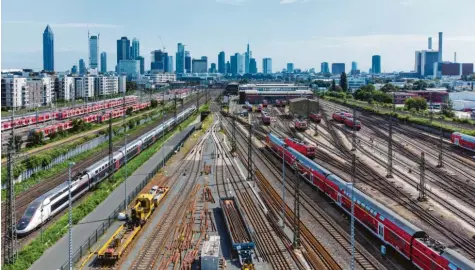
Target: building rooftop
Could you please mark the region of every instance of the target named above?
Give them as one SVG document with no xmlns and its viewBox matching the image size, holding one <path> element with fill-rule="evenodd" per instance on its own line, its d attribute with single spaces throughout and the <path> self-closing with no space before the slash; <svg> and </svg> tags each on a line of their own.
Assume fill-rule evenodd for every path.
<svg viewBox="0 0 475 270">
<path fill-rule="evenodd" d="M 201 257 L 207 256 L 218 257 L 219 257 L 220 249 L 220 236 L 215 235 L 211 235 L 209 240 L 208 241 L 204 241 L 203 244 L 201 252 Z"/>
</svg>

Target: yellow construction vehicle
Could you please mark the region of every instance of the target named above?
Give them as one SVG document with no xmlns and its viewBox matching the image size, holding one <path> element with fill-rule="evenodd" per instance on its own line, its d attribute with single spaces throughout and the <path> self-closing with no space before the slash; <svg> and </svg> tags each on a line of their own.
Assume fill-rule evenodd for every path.
<svg viewBox="0 0 475 270">
<path fill-rule="evenodd" d="M 149 218 L 155 209 L 168 192 L 169 188 L 167 187 L 157 189 L 159 190 L 155 193 L 152 192 L 141 194 L 135 199 L 135 204 L 131 210 L 130 217 L 126 216 L 126 222 L 118 228 L 115 232 L 99 250 L 96 254 L 99 262 L 104 263 L 113 263 L 118 260 Z"/>
</svg>

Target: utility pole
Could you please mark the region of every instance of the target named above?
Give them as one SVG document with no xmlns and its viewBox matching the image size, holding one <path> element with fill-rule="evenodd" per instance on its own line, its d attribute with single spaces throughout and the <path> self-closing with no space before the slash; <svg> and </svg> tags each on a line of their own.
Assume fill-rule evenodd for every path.
<svg viewBox="0 0 475 270">
<path fill-rule="evenodd" d="M 127 148 L 127 134 L 124 135 L 125 144 L 124 149 L 125 147 L 125 165 L 124 163 L 125 177 L 124 186 L 125 192 L 124 190 L 125 196 L 125 210 L 126 212 L 128 208 L 128 204 L 127 187 L 127 176 L 128 178 L 127 171 L 127 161 L 128 157 Z"/>
<path fill-rule="evenodd" d="M 294 210 L 294 227 L 293 248 L 295 249 L 300 249 L 300 210 L 299 212 L 300 206 L 300 181 L 301 183 L 300 174 L 298 168 L 299 161 L 295 161 L 297 162 L 294 165 L 294 169 L 296 174 L 297 174 L 295 186 Z"/>
<path fill-rule="evenodd" d="M 109 172 L 111 179 L 114 171 L 113 156 L 113 149 L 112 138 L 113 134 L 112 129 L 112 111 L 110 111 L 109 114 L 109 140 L 108 138 L 109 144 Z"/>
<path fill-rule="evenodd" d="M 440 133 L 439 148 L 439 152 L 438 163 L 437 167 L 441 168 L 442 166 L 443 168 L 443 129 L 441 124 L 440 129 Z"/>
<path fill-rule="evenodd" d="M 425 186 L 425 156 L 424 152 L 421 152 L 420 177 L 419 191 L 419 195 L 418 200 L 421 201 L 425 201 L 427 200 Z"/>
<path fill-rule="evenodd" d="M 236 150 L 236 122 L 235 115 L 233 115 L 232 118 L 232 128 L 231 145 L 232 149 L 231 152 L 235 152 Z"/>
<path fill-rule="evenodd" d="M 310 100 L 307 96 L 307 127 L 311 126 L 310 125 Z"/>
<path fill-rule="evenodd" d="M 352 147 L 351 151 L 356 151 L 356 120 L 357 122 L 356 115 L 356 106 L 353 106 L 353 124 L 352 141 Z"/>
<path fill-rule="evenodd" d="M 14 106 L 15 104 L 13 102 L 12 111 L 12 116 L 11 121 L 12 125 L 11 132 L 11 142 L 8 146 L 7 161 L 7 179 L 6 186 L 7 192 L 6 205 L 6 218 L 5 222 L 6 228 L 6 234 L 2 240 L 3 244 L 3 262 L 6 264 L 11 264 L 15 262 L 17 258 L 17 236 L 15 232 L 16 228 L 16 213 L 15 202 L 14 181 L 13 166 L 14 162 L 15 144 L 15 136 L 14 131 L 15 127 L 14 122 L 15 117 L 14 114 L 15 110 Z"/>
<path fill-rule="evenodd" d="M 284 142 L 282 149 L 282 201 L 283 199 L 282 208 L 282 229 L 286 228 L 285 227 L 285 211 L 286 207 L 285 196 L 285 153 L 287 146 Z"/>
<path fill-rule="evenodd" d="M 430 117 L 430 123 L 432 123 L 433 117 L 433 106 L 432 102 L 433 92 L 431 92 L 430 95 L 430 109 L 429 113 Z"/>
<path fill-rule="evenodd" d="M 395 95 L 393 92 L 393 110 L 390 114 L 389 119 L 389 130 L 388 149 L 388 159 L 387 176 L 385 177 L 390 178 L 394 177 L 393 176 L 392 173 L 393 165 L 392 167 L 393 160 L 392 147 L 392 123 L 393 119 L 392 118 L 395 113 Z"/>
<path fill-rule="evenodd" d="M 177 112 L 177 103 L 176 94 L 175 92 L 174 99 L 174 118 L 176 118 Z"/>
<path fill-rule="evenodd" d="M 352 155 L 352 173 L 351 178 L 352 182 L 348 185 L 351 185 L 351 256 L 350 269 L 353 270 L 355 269 L 355 214 L 354 210 L 355 206 L 354 197 L 354 188 L 356 177 L 356 157 L 354 153 Z"/>
<path fill-rule="evenodd" d="M 247 164 L 248 170 L 248 181 L 252 182 L 253 180 L 252 158 L 252 127 L 253 129 L 251 114 L 249 114 L 249 126 L 248 145 L 248 160 Z"/>
</svg>

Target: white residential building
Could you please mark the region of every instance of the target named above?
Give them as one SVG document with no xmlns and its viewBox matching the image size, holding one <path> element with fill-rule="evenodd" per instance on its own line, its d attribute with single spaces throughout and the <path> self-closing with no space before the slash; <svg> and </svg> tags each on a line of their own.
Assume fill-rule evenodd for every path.
<svg viewBox="0 0 475 270">
<path fill-rule="evenodd" d="M 152 73 L 150 76 L 150 80 L 151 80 L 153 84 L 159 83 L 163 83 L 168 81 L 172 82 L 176 81 L 176 74 L 174 73 Z"/>
<path fill-rule="evenodd" d="M 50 105 L 53 99 L 53 95 L 55 86 L 55 77 L 47 76 L 45 76 L 41 78 L 41 80 L 43 88 L 42 103 L 44 105 Z"/>
<path fill-rule="evenodd" d="M 127 77 L 124 75 L 119 75 L 118 78 L 118 92 L 123 93 L 126 91 L 126 81 Z"/>
<path fill-rule="evenodd" d="M 89 98 L 94 97 L 94 85 L 95 77 L 89 76 L 86 76 L 82 77 L 76 77 L 75 80 L 75 94 L 76 98 Z"/>
<path fill-rule="evenodd" d="M 119 78 L 116 76 L 99 76 L 95 78 L 95 96 L 102 96 L 116 94 L 119 92 Z"/>
<path fill-rule="evenodd" d="M 57 89 L 56 87 L 57 95 L 57 99 L 59 100 L 63 100 L 68 101 L 74 99 L 75 99 L 75 77 L 64 76 L 56 79 L 56 83 Z"/>
<path fill-rule="evenodd" d="M 2 107 L 22 107 L 26 105 L 24 104 L 29 104 L 29 95 L 27 87 L 27 78 L 22 77 L 14 75 L 8 75 L 6 76 L 2 76 L 1 97 L 1 101 Z"/>
</svg>

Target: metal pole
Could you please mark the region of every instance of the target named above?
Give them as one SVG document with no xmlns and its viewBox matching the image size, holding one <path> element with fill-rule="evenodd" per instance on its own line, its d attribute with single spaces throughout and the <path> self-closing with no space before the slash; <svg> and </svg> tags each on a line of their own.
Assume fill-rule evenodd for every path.
<svg viewBox="0 0 475 270">
<path fill-rule="evenodd" d="M 300 247 L 300 210 L 299 212 L 300 206 L 300 174 L 298 170 L 298 167 L 299 161 L 296 161 L 294 169 L 296 174 L 297 174 L 295 186 L 294 210 L 294 231 L 293 248 L 295 249 L 299 249 Z"/>
<path fill-rule="evenodd" d="M 284 230 L 285 226 L 285 210 L 286 206 L 285 197 L 285 150 L 287 146 L 285 143 L 282 148 L 282 201 L 283 199 L 282 208 L 282 227 Z"/>
<path fill-rule="evenodd" d="M 3 246 L 3 263 L 8 264 L 14 263 L 17 257 L 17 251 L 16 247 L 17 241 L 16 228 L 15 201 L 13 163 L 14 165 L 15 141 L 15 136 L 14 132 L 15 128 L 14 122 L 15 116 L 15 104 L 14 97 L 12 97 L 12 110 L 11 125 L 12 125 L 11 132 L 11 141 L 8 146 L 7 163 L 7 188 L 6 211 L 6 233 L 5 238 L 2 238 Z"/>
<path fill-rule="evenodd" d="M 356 106 L 353 106 L 353 124 L 352 141 L 352 147 L 351 151 L 356 151 Z"/>
<path fill-rule="evenodd" d="M 392 163 L 393 163 L 392 144 L 392 128 L 393 122 L 392 124 L 393 118 L 392 120 L 393 114 L 394 113 L 395 115 L 395 95 L 393 92 L 393 111 L 394 112 L 390 113 L 389 122 L 389 129 L 388 148 L 388 159 L 387 176 L 385 177 L 390 178 L 392 178 L 393 177 L 392 172 L 393 167 Z"/>
<path fill-rule="evenodd" d="M 72 207 L 71 188 L 71 169 L 74 165 L 75 164 L 74 162 L 70 162 L 68 165 L 68 189 L 69 209 L 69 218 L 68 222 L 69 232 L 69 269 L 72 270 L 72 222 Z"/>
<path fill-rule="evenodd" d="M 165 102 L 165 92 L 163 88 L 162 92 L 163 96 L 162 110 L 162 114 L 161 117 L 162 117 L 161 121 L 162 129 L 162 134 L 161 139 L 163 143 L 164 140 L 164 129 L 165 131 L 164 122 L 165 122 L 164 120 Z M 163 144 L 160 148 L 160 150 L 162 158 L 162 168 L 166 167 L 165 166 L 165 163 L 163 149 Z"/>
<path fill-rule="evenodd" d="M 426 201 L 427 199 L 425 189 L 425 156 L 424 152 L 421 152 L 420 177 L 419 191 L 419 195 L 418 200 L 421 201 Z"/>
<path fill-rule="evenodd" d="M 356 157 L 354 153 L 353 152 L 352 159 L 352 176 L 351 174 L 352 181 L 353 182 L 348 185 L 351 185 L 351 257 L 350 268 L 351 270 L 355 269 L 355 214 L 354 209 L 355 205 L 354 198 L 354 188 L 356 177 Z"/>
<path fill-rule="evenodd" d="M 440 135 L 439 148 L 439 152 L 438 163 L 437 167 L 443 167 L 443 129 L 441 124 L 440 129 Z"/>
<path fill-rule="evenodd" d="M 128 135 L 126 133 L 124 137 L 125 141 L 125 165 L 124 163 L 125 177 L 124 185 L 125 191 L 125 210 L 126 212 L 128 208 L 128 204 L 127 187 L 127 176 L 128 178 L 127 171 L 127 161 L 128 157 L 127 152 L 127 139 Z"/>
</svg>

